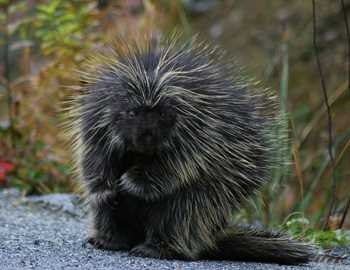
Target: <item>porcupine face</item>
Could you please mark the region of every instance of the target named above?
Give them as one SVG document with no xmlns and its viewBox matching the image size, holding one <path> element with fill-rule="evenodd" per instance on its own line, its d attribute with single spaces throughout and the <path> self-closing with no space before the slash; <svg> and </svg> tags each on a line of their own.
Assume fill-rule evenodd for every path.
<svg viewBox="0 0 350 270">
<path fill-rule="evenodd" d="M 114 121 L 114 127 L 121 136 L 123 137 L 126 144 L 126 151 L 138 153 L 147 155 L 151 155 L 156 152 L 161 151 L 166 148 L 169 144 L 170 137 L 172 136 L 174 126 L 176 118 L 175 113 L 170 103 L 162 102 L 162 104 L 158 104 L 155 107 L 151 108 L 147 106 L 141 105 L 135 107 L 131 104 L 126 104 L 120 111 L 116 113 Z"/>
</svg>

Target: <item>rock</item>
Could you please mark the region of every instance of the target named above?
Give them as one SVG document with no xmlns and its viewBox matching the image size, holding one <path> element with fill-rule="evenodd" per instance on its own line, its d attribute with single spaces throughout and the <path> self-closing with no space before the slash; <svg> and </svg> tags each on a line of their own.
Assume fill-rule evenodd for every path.
<svg viewBox="0 0 350 270">
<path fill-rule="evenodd" d="M 47 194 L 49 195 L 35 196 L 29 196 L 22 201 L 25 203 L 32 203 L 40 205 L 48 208 L 52 211 L 62 211 L 67 213 L 68 214 L 79 216 L 82 216 L 84 212 L 83 210 L 82 201 L 77 195 L 67 194 Z"/>
</svg>

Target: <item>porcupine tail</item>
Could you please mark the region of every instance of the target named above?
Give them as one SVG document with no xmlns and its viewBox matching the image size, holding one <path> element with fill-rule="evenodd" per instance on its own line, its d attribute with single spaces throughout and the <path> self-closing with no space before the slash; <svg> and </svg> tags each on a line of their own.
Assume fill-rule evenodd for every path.
<svg viewBox="0 0 350 270">
<path fill-rule="evenodd" d="M 289 265 L 306 263 L 314 260 L 319 252 L 315 246 L 293 239 L 280 232 L 275 232 L 244 228 L 237 230 L 237 228 L 230 228 L 219 234 L 215 248 L 207 251 L 202 254 L 203 259 L 218 260 L 243 261 L 249 261 L 270 263 L 289 264 Z"/>
</svg>

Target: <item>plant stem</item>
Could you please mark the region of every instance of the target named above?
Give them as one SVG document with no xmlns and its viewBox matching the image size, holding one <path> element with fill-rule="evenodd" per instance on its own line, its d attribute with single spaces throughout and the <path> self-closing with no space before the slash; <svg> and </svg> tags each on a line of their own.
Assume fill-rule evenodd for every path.
<svg viewBox="0 0 350 270">
<path fill-rule="evenodd" d="M 316 57 L 317 66 L 320 77 L 323 95 L 325 104 L 327 109 L 328 125 L 328 139 L 329 137 L 328 146 L 328 152 L 331 163 L 331 199 L 329 205 L 329 209 L 323 225 L 323 229 L 326 229 L 328 226 L 329 219 L 333 211 L 336 201 L 335 197 L 336 195 L 336 191 L 337 187 L 334 175 L 334 158 L 332 150 L 333 143 L 332 126 L 332 120 L 330 108 L 325 80 L 323 72 L 319 55 L 319 50 L 317 42 L 317 38 L 316 15 L 316 7 L 315 0 L 312 0 L 313 22 L 313 44 Z"/>
</svg>

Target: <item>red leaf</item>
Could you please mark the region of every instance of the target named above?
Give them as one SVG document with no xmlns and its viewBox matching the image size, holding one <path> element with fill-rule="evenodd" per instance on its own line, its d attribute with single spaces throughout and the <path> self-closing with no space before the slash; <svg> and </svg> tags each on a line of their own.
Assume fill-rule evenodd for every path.
<svg viewBox="0 0 350 270">
<path fill-rule="evenodd" d="M 14 164 L 10 162 L 6 161 L 0 160 L 0 171 L 4 171 L 6 173 L 12 171 L 14 168 Z"/>
<path fill-rule="evenodd" d="M 0 160 L 0 184 L 4 184 L 5 182 L 6 174 L 14 169 L 14 164 L 10 162 L 2 160 Z"/>
</svg>

